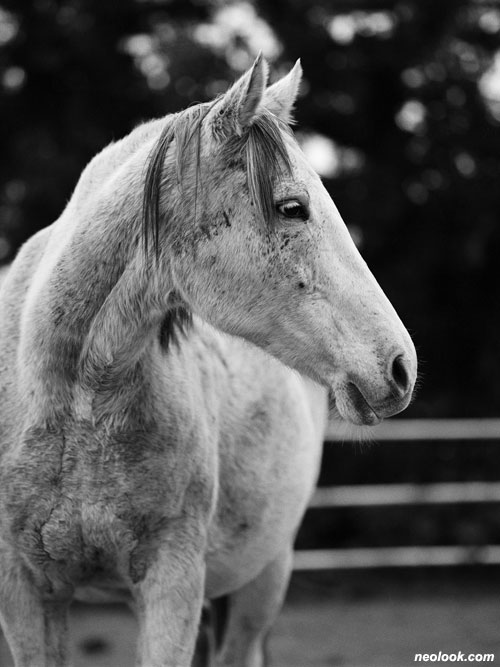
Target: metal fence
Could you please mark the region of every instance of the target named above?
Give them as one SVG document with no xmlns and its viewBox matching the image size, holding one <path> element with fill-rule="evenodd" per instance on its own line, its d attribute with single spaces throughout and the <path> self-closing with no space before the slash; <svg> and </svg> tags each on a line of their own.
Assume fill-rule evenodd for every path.
<svg viewBox="0 0 500 667">
<path fill-rule="evenodd" d="M 295 553 L 294 566 L 296 570 L 310 570 L 468 565 L 500 565 L 500 545 L 477 545 L 473 546 L 421 546 L 374 548 L 300 550 Z M 500 503 L 500 482 L 478 482 L 467 482 L 422 484 L 357 485 L 318 488 L 310 504 L 310 508 L 340 508 L 345 507 L 415 505 L 438 505 L 460 503 Z M 464 446 L 474 447 L 476 443 L 491 441 L 500 442 L 500 419 L 436 420 L 395 420 L 382 423 L 370 430 L 370 439 L 380 443 L 397 442 L 404 446 L 407 442 L 452 441 Z M 325 438 L 326 442 L 355 441 L 357 437 L 351 434 L 339 434 L 338 425 L 330 423 Z"/>
</svg>

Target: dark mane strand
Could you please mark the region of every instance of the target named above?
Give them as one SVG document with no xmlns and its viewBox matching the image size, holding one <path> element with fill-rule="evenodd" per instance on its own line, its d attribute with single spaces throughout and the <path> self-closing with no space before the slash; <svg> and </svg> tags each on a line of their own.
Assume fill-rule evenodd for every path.
<svg viewBox="0 0 500 667">
<path fill-rule="evenodd" d="M 160 327 L 159 336 L 160 344 L 164 351 L 167 352 L 171 344 L 178 345 L 180 336 L 186 336 L 191 327 L 193 322 L 192 313 L 185 307 L 180 306 L 174 308 L 167 313 L 162 322 Z"/>
<path fill-rule="evenodd" d="M 167 151 L 174 137 L 174 133 L 173 126 L 175 118 L 170 121 L 162 131 L 158 140 L 150 154 L 147 165 L 143 195 L 142 220 L 142 237 L 144 250 L 147 256 L 152 245 L 156 259 L 159 255 L 159 205 L 164 164 Z"/>
</svg>

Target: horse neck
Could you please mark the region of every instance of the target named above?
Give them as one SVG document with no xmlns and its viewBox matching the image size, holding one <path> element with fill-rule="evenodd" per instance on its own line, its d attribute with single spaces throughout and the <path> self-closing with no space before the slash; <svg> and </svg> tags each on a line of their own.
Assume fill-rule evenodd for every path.
<svg viewBox="0 0 500 667">
<path fill-rule="evenodd" d="M 63 215 L 53 226 L 44 256 L 33 278 L 23 312 L 20 353 L 21 381 L 24 385 L 24 394 L 33 396 L 32 409 L 41 421 L 56 423 L 73 408 L 77 397 L 82 413 L 88 413 L 98 394 L 101 402 L 116 401 L 116 389 L 132 376 L 137 384 L 146 376 L 140 371 L 144 364 L 151 365 L 151 356 L 158 347 L 154 335 L 169 307 L 168 298 L 171 288 L 165 262 L 153 267 L 146 266 L 143 249 L 140 242 L 143 166 L 154 140 L 162 129 L 155 121 L 150 127 L 141 128 L 119 143 L 104 151 L 85 170 Z"/>
</svg>

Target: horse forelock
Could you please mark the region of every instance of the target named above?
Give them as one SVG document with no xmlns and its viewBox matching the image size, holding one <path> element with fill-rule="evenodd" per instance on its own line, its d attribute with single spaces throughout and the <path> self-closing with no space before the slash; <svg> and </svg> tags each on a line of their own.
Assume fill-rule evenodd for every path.
<svg viewBox="0 0 500 667">
<path fill-rule="evenodd" d="M 160 253 L 160 202 L 164 177 L 165 161 L 169 147 L 175 139 L 175 162 L 178 182 L 182 185 L 182 175 L 187 163 L 195 155 L 195 177 L 194 210 L 196 214 L 198 192 L 201 190 L 200 173 L 201 133 L 203 121 L 215 103 L 196 105 L 168 118 L 164 127 L 148 158 L 143 194 L 142 231 L 143 246 L 147 255 L 151 249 L 157 258 Z M 224 161 L 229 165 L 242 161 L 246 170 L 246 176 L 250 197 L 262 219 L 270 225 L 275 219 L 276 212 L 273 194 L 273 186 L 282 176 L 291 172 L 291 163 L 286 144 L 286 135 L 292 136 L 289 126 L 280 120 L 275 115 L 263 108 L 259 112 L 249 127 L 241 137 L 236 135 L 227 140 L 223 148 Z M 193 143 L 194 151 L 188 150 Z"/>
<path fill-rule="evenodd" d="M 228 142 L 227 149 L 231 152 L 242 154 L 246 170 L 247 185 L 251 201 L 255 206 L 260 218 L 264 223 L 272 226 L 276 219 L 277 212 L 274 197 L 274 186 L 283 177 L 290 174 L 292 170 L 292 166 L 285 139 L 286 135 L 292 136 L 291 130 L 288 125 L 281 121 L 273 114 L 263 108 L 254 119 L 247 132 L 240 138 L 234 138 Z"/>
</svg>

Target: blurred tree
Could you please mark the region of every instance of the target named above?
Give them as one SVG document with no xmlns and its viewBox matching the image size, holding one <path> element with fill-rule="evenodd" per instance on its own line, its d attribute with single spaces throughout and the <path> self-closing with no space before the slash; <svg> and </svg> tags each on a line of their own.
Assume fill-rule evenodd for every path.
<svg viewBox="0 0 500 667">
<path fill-rule="evenodd" d="M 422 361 L 422 390 L 412 409 L 414 415 L 459 416 L 496 414 L 500 405 L 500 384 L 495 377 L 500 367 L 498 281 L 500 188 L 495 184 L 500 170 L 500 15 L 498 4 L 463 0 L 262 0 L 231 2 L 205 0 L 0 0 L 0 137 L 3 159 L 0 165 L 0 261 L 9 261 L 23 240 L 58 217 L 86 161 L 110 140 L 120 137 L 145 118 L 166 113 L 217 94 L 250 63 L 259 48 L 274 64 L 273 72 L 281 72 L 298 57 L 302 58 L 306 79 L 298 109 L 299 129 L 304 148 L 319 171 L 374 272 L 414 335 Z"/>
<path fill-rule="evenodd" d="M 180 80 L 187 66 L 192 73 L 201 70 L 207 76 L 217 70 L 212 53 L 190 37 L 184 25 L 207 18 L 207 7 L 202 4 L 172 0 L 168 5 L 168 13 L 163 9 L 164 3 L 129 0 L 45 0 L 5 1 L 0 4 L 0 79 L 1 83 L 0 138 L 3 159 L 0 168 L 1 207 L 0 212 L 0 259 L 10 259 L 20 243 L 37 230 L 51 223 L 60 213 L 85 165 L 91 157 L 109 142 L 126 134 L 140 121 L 176 110 L 192 100 L 178 92 L 174 82 Z M 159 54 L 157 43 L 172 35 L 175 39 L 173 54 Z"/>
</svg>

